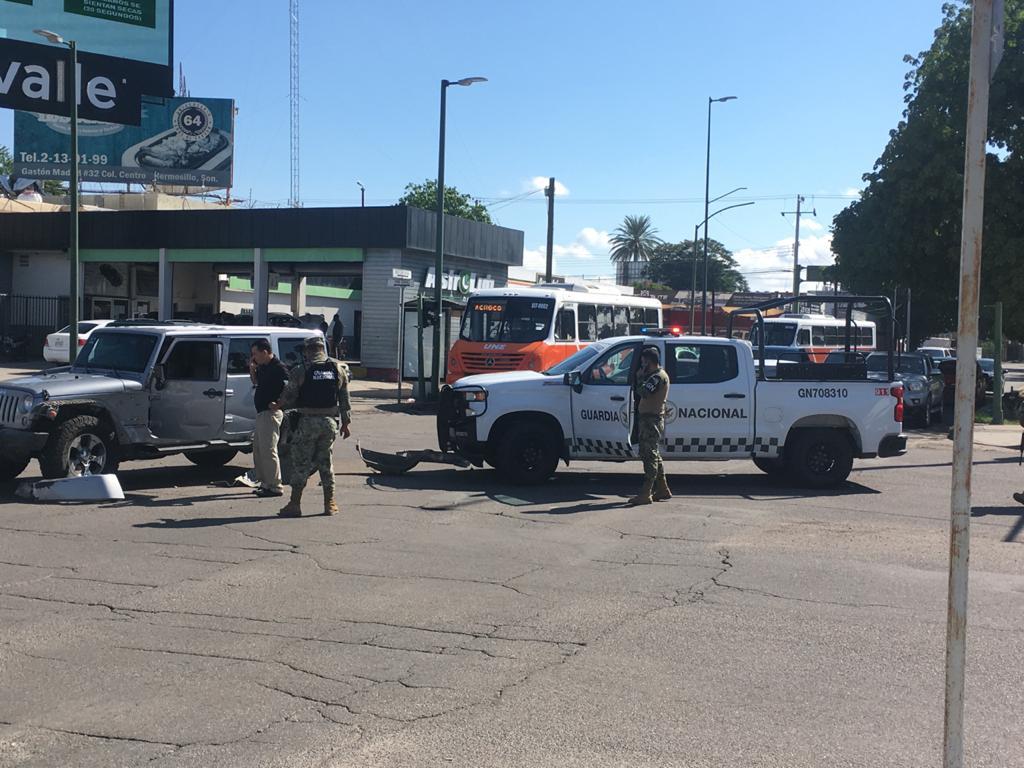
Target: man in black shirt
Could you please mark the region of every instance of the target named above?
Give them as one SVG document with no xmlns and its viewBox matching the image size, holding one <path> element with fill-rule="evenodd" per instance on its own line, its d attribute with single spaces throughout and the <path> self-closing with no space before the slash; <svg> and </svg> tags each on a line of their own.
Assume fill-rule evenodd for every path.
<svg viewBox="0 0 1024 768">
<path fill-rule="evenodd" d="M 255 385 L 254 402 L 257 413 L 253 441 L 253 452 L 255 475 L 260 484 L 255 492 L 260 497 L 282 496 L 283 492 L 278 444 L 283 416 L 283 412 L 270 409 L 270 404 L 279 398 L 289 378 L 288 369 L 273 353 L 270 341 L 258 338 L 251 346 L 252 358 L 250 374 Z"/>
</svg>

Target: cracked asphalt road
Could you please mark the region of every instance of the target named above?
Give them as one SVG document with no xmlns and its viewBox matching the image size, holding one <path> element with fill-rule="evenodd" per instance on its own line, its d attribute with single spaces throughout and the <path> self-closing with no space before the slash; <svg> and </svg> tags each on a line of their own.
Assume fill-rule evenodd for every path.
<svg viewBox="0 0 1024 768">
<path fill-rule="evenodd" d="M 811 495 L 777 484 L 746 463 L 673 464 L 674 501 L 633 510 L 621 506 L 638 481 L 631 465 L 577 464 L 540 489 L 501 487 L 490 472 L 424 465 L 401 478 L 369 477 L 349 441 L 336 448 L 342 516 L 276 519 L 277 502 L 215 484 L 242 471 L 245 456 L 224 472 L 205 473 L 178 458 L 124 466 L 125 503 L 41 506 L 19 502 L 5 489 L 0 502 L 0 766 L 551 766 L 935 766 L 941 758 L 950 445 L 929 439 L 897 461 L 859 461 L 849 484 L 835 492 Z M 1022 478 L 1010 451 L 977 452 L 968 638 L 967 753 L 971 766 L 1024 766 L 1024 515 L 1009 497 Z M 356 434 L 370 448 L 389 450 L 432 445 L 432 418 L 394 412 L 367 398 L 356 402 Z M 309 511 L 320 508 L 315 483 L 305 494 Z"/>
</svg>

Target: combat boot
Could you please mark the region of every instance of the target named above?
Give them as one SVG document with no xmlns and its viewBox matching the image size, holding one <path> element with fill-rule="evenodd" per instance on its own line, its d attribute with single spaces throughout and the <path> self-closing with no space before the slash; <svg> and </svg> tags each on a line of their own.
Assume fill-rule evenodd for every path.
<svg viewBox="0 0 1024 768">
<path fill-rule="evenodd" d="M 339 508 L 335 499 L 333 489 L 329 490 L 325 488 L 324 493 L 324 514 L 330 516 L 339 514 Z"/>
<path fill-rule="evenodd" d="M 301 517 L 302 513 L 300 504 L 303 489 L 296 487 L 292 487 L 290 501 L 278 512 L 278 516 L 291 518 L 296 517 Z"/>
<path fill-rule="evenodd" d="M 653 501 L 657 501 L 657 502 L 670 500 L 672 498 L 672 494 L 668 486 L 664 474 L 660 474 L 657 478 L 652 496 Z"/>
<path fill-rule="evenodd" d="M 645 479 L 640 491 L 636 496 L 632 497 L 627 500 L 627 505 L 632 506 L 646 505 L 652 503 L 652 495 L 653 481 L 647 480 Z"/>
</svg>

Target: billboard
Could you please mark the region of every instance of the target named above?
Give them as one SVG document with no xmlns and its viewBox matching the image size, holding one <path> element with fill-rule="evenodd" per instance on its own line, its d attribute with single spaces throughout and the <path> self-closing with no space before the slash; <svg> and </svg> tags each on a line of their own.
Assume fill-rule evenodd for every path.
<svg viewBox="0 0 1024 768">
<path fill-rule="evenodd" d="M 82 181 L 112 183 L 157 184 L 224 189 L 232 185 L 234 124 L 234 100 L 183 97 L 167 99 L 143 99 L 141 123 L 138 127 L 83 120 L 79 122 L 79 160 Z M 68 118 L 29 112 L 16 112 L 14 124 L 14 173 L 19 176 L 41 179 L 69 180 L 70 175 L 68 148 L 70 128 Z"/>
<path fill-rule="evenodd" d="M 140 71 L 148 71 L 148 83 L 144 93 L 157 96 L 173 96 L 173 0 L 0 0 L 0 39 L 37 43 L 44 42 L 33 30 L 46 29 L 77 43 L 79 51 L 141 62 Z"/>
</svg>

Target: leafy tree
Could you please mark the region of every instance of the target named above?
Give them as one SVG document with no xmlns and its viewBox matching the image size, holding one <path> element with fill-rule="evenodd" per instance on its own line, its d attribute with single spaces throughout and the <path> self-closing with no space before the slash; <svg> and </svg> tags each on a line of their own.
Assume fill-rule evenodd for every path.
<svg viewBox="0 0 1024 768">
<path fill-rule="evenodd" d="M 676 290 L 690 290 L 692 283 L 694 260 L 694 243 L 688 240 L 678 243 L 662 243 L 655 247 L 646 267 L 647 276 L 654 282 L 669 285 Z M 728 249 L 718 241 L 709 238 L 708 245 L 708 291 L 727 292 L 748 291 L 747 282 L 739 271 L 739 266 Z M 697 243 L 696 275 L 698 293 L 703 288 L 703 240 Z"/>
<path fill-rule="evenodd" d="M 657 236 L 657 230 L 652 226 L 650 217 L 646 215 L 634 216 L 627 215 L 621 225 L 615 229 L 609 241 L 611 247 L 610 260 L 615 263 L 648 261 L 654 250 L 662 241 Z"/>
<path fill-rule="evenodd" d="M 943 19 L 930 50 L 904 60 L 912 67 L 904 82 L 906 109 L 872 171 L 862 177 L 867 184 L 859 199 L 834 217 L 834 248 L 840 280 L 853 291 L 890 293 L 895 286 L 913 288 L 912 338 L 921 339 L 934 332 L 956 329 L 971 15 L 969 3 L 959 0 L 943 4 Z M 992 83 L 990 98 L 982 283 L 982 305 L 1003 300 L 1007 333 L 1020 339 L 1024 334 L 1024 271 L 1024 155 L 1024 87 L 1024 0 L 1005 0 L 1005 55 Z"/>
<path fill-rule="evenodd" d="M 481 203 L 453 187 L 446 185 L 444 191 L 444 212 L 449 215 L 486 223 L 493 223 L 486 207 Z M 405 186 L 405 193 L 399 201 L 399 205 L 406 205 L 437 212 L 437 185 L 436 180 L 426 179 L 422 184 L 410 183 Z"/>
</svg>

